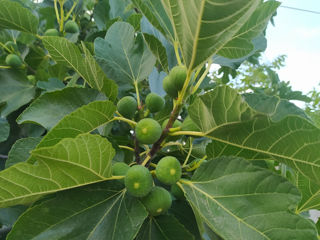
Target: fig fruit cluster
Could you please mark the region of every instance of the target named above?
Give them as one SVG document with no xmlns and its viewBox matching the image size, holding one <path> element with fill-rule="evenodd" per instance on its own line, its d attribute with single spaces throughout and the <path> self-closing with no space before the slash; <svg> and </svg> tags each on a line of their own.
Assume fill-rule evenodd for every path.
<svg viewBox="0 0 320 240">
<path fill-rule="evenodd" d="M 178 92 L 183 88 L 187 75 L 187 68 L 184 66 L 174 66 L 169 73 L 163 80 L 163 88 L 170 97 L 177 98 L 178 96 Z"/>
<path fill-rule="evenodd" d="M 171 193 L 163 187 L 154 185 L 153 177 L 149 169 L 141 165 L 134 165 L 130 167 L 126 164 L 122 162 L 115 163 L 112 167 L 112 174 L 115 176 L 124 176 L 124 179 L 119 179 L 125 186 L 128 193 L 132 196 L 138 198 L 143 204 L 151 216 L 156 216 L 164 213 L 171 207 L 172 201 L 172 193 L 176 198 L 179 194 L 179 197 L 183 196 L 183 193 L 176 183 L 180 180 L 182 173 L 180 162 L 174 157 L 168 156 L 163 158 L 159 161 L 155 170 L 155 176 L 162 184 L 171 185 Z"/>
</svg>

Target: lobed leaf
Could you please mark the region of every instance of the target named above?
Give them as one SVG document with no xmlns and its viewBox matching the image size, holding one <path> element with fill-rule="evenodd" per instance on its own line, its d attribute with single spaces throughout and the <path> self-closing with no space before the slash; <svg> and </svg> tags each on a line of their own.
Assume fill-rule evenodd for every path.
<svg viewBox="0 0 320 240">
<path fill-rule="evenodd" d="M 58 37 L 43 37 L 42 40 L 45 47 L 48 51 L 50 55 L 57 63 L 66 64 L 73 68 L 91 87 L 96 89 L 106 94 L 107 97 L 111 100 L 115 100 L 117 93 L 117 85 L 111 80 L 107 78 L 100 67 L 97 63 L 94 58 L 86 47 L 82 45 L 84 53 L 84 58 L 82 55 L 78 47 L 64 38 Z"/>
<path fill-rule="evenodd" d="M 174 31 L 172 27 L 172 25 L 168 16 L 162 4 L 161 0 L 132 0 L 132 1 L 139 9 L 154 27 L 162 33 L 169 41 L 173 42 L 175 38 L 174 37 Z"/>
<path fill-rule="evenodd" d="M 283 118 L 278 121 L 273 121 L 266 115 L 256 112 L 251 108 L 247 104 L 236 91 L 224 86 L 215 88 L 213 91 L 199 97 L 189 108 L 189 115 L 204 135 L 213 140 L 210 146 L 216 153 L 218 148 L 220 155 L 235 155 L 250 159 L 272 159 L 283 163 L 297 170 L 305 176 L 317 182 L 320 182 L 320 169 L 318 149 L 320 148 L 320 130 L 305 119 L 294 115 Z"/>
<path fill-rule="evenodd" d="M 142 35 L 138 34 L 136 38 L 134 29 L 131 24 L 123 22 L 115 22 L 108 30 L 104 39 L 98 37 L 95 41 L 95 51 L 97 60 L 107 75 L 118 83 L 120 94 L 132 88 L 134 83 L 135 82 L 143 80 L 147 78 L 151 72 L 154 66 L 156 60 L 152 53 L 146 45 L 143 39 Z"/>
<path fill-rule="evenodd" d="M 46 201 L 31 208 L 17 221 L 9 235 L 7 240 L 22 239 L 27 240 L 36 239 L 40 240 L 57 239 L 100 240 L 130 240 L 134 238 L 147 215 L 147 213 L 142 204 L 135 198 L 128 196 L 125 190 L 121 190 L 113 180 L 101 183 L 92 185 L 60 193 L 53 199 Z"/>
<path fill-rule="evenodd" d="M 103 100 L 106 98 L 100 93 L 94 89 L 82 88 L 74 87 L 68 87 L 61 90 L 50 92 L 45 93 L 32 102 L 29 107 L 22 112 L 17 119 L 18 124 L 27 123 L 37 123 L 41 125 L 47 129 L 50 129 L 58 123 L 65 115 L 69 114 L 78 108 L 91 102 L 97 100 Z"/>
<path fill-rule="evenodd" d="M 16 30 L 33 34 L 36 34 L 38 29 L 38 21 L 37 17 L 33 15 L 29 9 L 22 7 L 22 5 L 17 2 L 6 0 L 0 0 L 0 28 L 8 29 L 12 29 Z"/>
<path fill-rule="evenodd" d="M 52 147 L 48 147 L 37 149 L 32 151 L 31 155 L 38 163 L 34 165 L 24 162 L 18 163 L 0 172 L 0 207 L 4 207 L 21 204 L 26 204 L 34 201 L 47 194 L 68 189 L 106 180 L 111 177 L 111 161 L 115 154 L 111 144 L 104 138 L 97 135 L 84 134 L 80 135 L 73 139 L 68 138 L 64 139 L 59 143 Z"/>
<path fill-rule="evenodd" d="M 169 240 L 193 240 L 194 236 L 174 217 L 170 215 L 162 215 L 155 218 L 151 217 L 146 220 L 142 226 L 138 235 L 137 236 L 136 240 L 160 240 L 164 239 Z"/>
<path fill-rule="evenodd" d="M 113 115 L 116 109 L 113 103 L 109 101 L 95 101 L 81 107 L 77 109 L 73 112 L 66 116 L 45 135 L 40 143 L 39 142 L 38 148 L 43 147 L 53 146 L 61 140 L 65 138 L 73 138 L 83 133 L 88 133 L 109 122 L 113 119 Z"/>
<path fill-rule="evenodd" d="M 195 211 L 198 212 L 201 218 L 207 225 L 211 229 L 225 239 L 231 240 L 252 239 L 258 240 L 267 239 L 277 240 L 304 239 L 317 240 L 317 233 L 314 225 L 308 220 L 290 211 L 298 204 L 300 198 L 298 190 L 288 181 L 270 171 L 257 167 L 242 159 L 234 157 L 221 157 L 209 161 L 201 165 L 196 171 L 191 181 L 187 180 L 182 180 L 182 185 L 184 189 L 186 197 Z"/>
<path fill-rule="evenodd" d="M 166 10 L 173 25 L 176 37 L 180 45 L 181 53 L 185 63 L 190 70 L 192 70 L 204 63 L 207 59 L 216 54 L 229 42 L 233 39 L 233 38 L 246 23 L 258 7 L 261 1 L 257 0 L 240 0 L 232 1 L 204 0 L 200 2 L 197 0 L 188 0 L 187 2 L 183 0 L 162 0 Z M 249 40 L 243 39 L 245 40 L 236 41 L 231 44 L 234 46 L 238 46 L 243 42 Z M 233 57 L 238 58 L 238 56 L 234 56 Z"/>
<path fill-rule="evenodd" d="M 8 154 L 8 158 L 5 163 L 5 168 L 9 168 L 11 166 L 20 162 L 23 162 L 27 160 L 30 156 L 30 152 L 38 145 L 42 138 L 38 137 L 28 137 L 26 138 L 22 138 L 17 140 L 13 145 L 10 150 Z"/>
<path fill-rule="evenodd" d="M 9 136 L 10 130 L 10 126 L 6 119 L 0 117 L 0 142 L 6 141 Z"/>
<path fill-rule="evenodd" d="M 0 69 L 0 82 L 1 86 L 0 90 L 0 117 L 4 117 L 8 115 L 22 106 L 26 104 L 31 100 L 32 100 L 35 94 L 35 88 L 27 79 L 25 75 L 20 71 L 12 69 Z M 1 106 L 2 102 L 5 106 Z"/>
<path fill-rule="evenodd" d="M 231 58 L 240 58 L 245 56 L 251 53 L 254 49 L 254 45 L 252 44 L 252 40 L 260 34 L 266 27 L 270 19 L 280 4 L 279 2 L 272 0 L 271 1 L 263 2 L 255 11 L 241 28 L 238 33 L 233 36 L 231 41 L 224 45 L 218 52 L 218 54 L 224 57 Z"/>
</svg>

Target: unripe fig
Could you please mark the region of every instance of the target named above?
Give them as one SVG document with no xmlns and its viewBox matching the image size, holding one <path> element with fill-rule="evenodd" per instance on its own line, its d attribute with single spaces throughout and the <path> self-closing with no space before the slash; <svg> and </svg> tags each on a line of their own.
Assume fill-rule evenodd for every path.
<svg viewBox="0 0 320 240">
<path fill-rule="evenodd" d="M 172 199 L 170 193 L 165 189 L 161 187 L 155 186 L 147 196 L 141 199 L 142 204 L 143 203 L 150 215 L 155 216 L 157 216 L 161 214 L 166 212 L 171 206 L 172 202 Z"/>
<path fill-rule="evenodd" d="M 175 183 L 181 178 L 182 172 L 181 166 L 179 161 L 175 157 L 171 156 L 169 156 L 162 158 L 158 163 L 156 169 L 156 176 L 159 181 L 165 184 L 170 185 L 174 184 Z"/>
<path fill-rule="evenodd" d="M 154 143 L 160 138 L 162 131 L 160 124 L 155 120 L 150 118 L 146 118 L 141 120 L 137 123 L 137 124 L 135 128 L 135 132 L 137 140 L 141 143 L 144 144 L 152 144 Z"/>
<path fill-rule="evenodd" d="M 153 113 L 158 112 L 164 108 L 165 103 L 164 99 L 160 96 L 154 93 L 149 93 L 146 98 L 146 105 L 150 112 Z"/>
<path fill-rule="evenodd" d="M 59 36 L 59 32 L 55 29 L 47 29 L 44 34 L 44 36 Z"/>
<path fill-rule="evenodd" d="M 137 107 L 137 102 L 133 97 L 129 96 L 125 96 L 118 101 L 117 105 L 117 109 L 120 114 L 127 118 L 129 118 L 131 119 L 134 115 L 136 111 Z"/>
<path fill-rule="evenodd" d="M 112 175 L 117 176 L 125 176 L 127 172 L 130 168 L 129 165 L 128 165 L 123 162 L 118 162 L 112 165 Z"/>
<path fill-rule="evenodd" d="M 36 80 L 35 76 L 33 75 L 28 75 L 27 77 L 30 82 L 34 84 L 35 84 Z"/>
<path fill-rule="evenodd" d="M 11 54 L 7 55 L 7 56 L 5 60 L 6 64 L 14 68 L 18 68 L 18 67 L 22 66 L 22 61 L 20 57 L 15 54 Z"/>
<path fill-rule="evenodd" d="M 79 28 L 77 24 L 77 23 L 72 20 L 70 20 L 66 22 L 65 25 L 65 31 L 69 33 L 75 33 L 79 32 Z"/>
<path fill-rule="evenodd" d="M 175 86 L 173 81 L 171 81 L 171 79 L 169 75 L 167 76 L 163 79 L 163 88 L 169 96 L 174 97 L 172 98 L 176 98 L 178 95 L 178 91 Z"/>
<path fill-rule="evenodd" d="M 171 188 L 170 190 L 173 196 L 176 198 L 182 200 L 180 199 L 184 199 L 185 195 L 184 197 L 184 193 L 181 189 L 177 184 L 173 184 L 172 186 L 171 184 Z"/>
<path fill-rule="evenodd" d="M 127 172 L 124 181 L 127 190 L 132 196 L 137 197 L 143 197 L 147 195 L 151 190 L 153 185 L 153 181 L 152 176 L 148 169 L 145 167 L 141 165 L 133 165 Z"/>
<path fill-rule="evenodd" d="M 182 89 L 187 76 L 187 68 L 184 66 L 174 66 L 176 67 L 172 68 L 169 74 L 169 76 L 175 87 L 179 92 Z"/>
</svg>

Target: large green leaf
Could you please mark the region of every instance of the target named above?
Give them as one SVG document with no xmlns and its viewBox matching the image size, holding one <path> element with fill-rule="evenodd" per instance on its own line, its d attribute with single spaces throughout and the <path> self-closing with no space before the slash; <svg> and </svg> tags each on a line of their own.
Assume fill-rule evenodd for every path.
<svg viewBox="0 0 320 240">
<path fill-rule="evenodd" d="M 34 165 L 25 162 L 16 164 L 0 172 L 0 207 L 4 207 L 9 206 L 29 203 L 47 194 L 106 180 L 111 176 L 111 162 L 115 152 L 110 142 L 98 135 L 84 134 L 72 139 L 68 138 L 64 139 L 59 143 L 52 147 L 48 147 L 37 149 L 32 151 L 31 155 L 38 163 Z"/>
<path fill-rule="evenodd" d="M 298 173 L 296 177 L 296 185 L 300 191 L 302 196 L 302 198 L 297 209 L 297 212 L 301 212 L 310 210 L 311 209 L 315 209 L 320 210 L 320 184 L 311 180 L 299 173 Z"/>
<path fill-rule="evenodd" d="M 38 25 L 38 19 L 26 8 L 22 7 L 22 5 L 16 2 L 7 0 L 0 0 L 0 28 L 9 29 L 13 29 L 29 33 L 35 34 L 37 33 Z"/>
<path fill-rule="evenodd" d="M 136 38 L 134 28 L 130 24 L 123 22 L 115 22 L 108 30 L 105 39 L 99 38 L 95 39 L 95 53 L 98 61 L 107 75 L 118 83 L 121 93 L 132 88 L 134 83 L 145 79 L 148 77 L 152 70 L 156 60 L 152 53 L 146 45 L 141 34 L 138 34 Z"/>
<path fill-rule="evenodd" d="M 96 100 L 103 100 L 105 99 L 104 95 L 93 89 L 83 88 L 75 88 L 70 87 L 60 90 L 46 93 L 37 98 L 17 119 L 18 124 L 30 122 L 33 123 L 37 123 L 41 125 L 47 129 L 51 129 L 55 125 L 66 115 L 72 112 L 83 105 L 84 105 Z"/>
<path fill-rule="evenodd" d="M 158 29 L 166 38 L 172 42 L 174 41 L 174 31 L 172 27 L 172 25 L 168 16 L 166 13 L 161 1 L 162 0 L 132 0 L 132 1 L 139 9 L 154 27 Z"/>
<path fill-rule="evenodd" d="M 146 42 L 150 49 L 157 58 L 162 67 L 162 69 L 166 72 L 168 72 L 168 61 L 165 48 L 159 40 L 154 36 L 150 34 L 144 33 L 144 38 Z"/>
<path fill-rule="evenodd" d="M 234 157 L 223 157 L 208 161 L 199 167 L 191 180 L 182 180 L 185 194 L 193 209 L 199 213 L 202 219 L 209 227 L 223 238 L 230 240 L 248 239 L 263 240 L 275 239 L 288 240 L 294 239 L 301 240 L 310 239 L 317 240 L 317 233 L 314 224 L 300 216 L 290 211 L 298 204 L 300 198 L 298 190 L 289 182 L 284 178 L 264 169 L 259 168 L 242 159 Z"/>
<path fill-rule="evenodd" d="M 147 213 L 142 204 L 135 198 L 128 196 L 125 191 L 118 188 L 116 182 L 109 181 L 89 186 L 60 193 L 54 199 L 44 202 L 29 209 L 16 223 L 9 235 L 7 240 L 16 240 L 21 239 L 28 240 L 35 239 L 39 240 L 60 239 L 95 240 L 130 240 L 134 238 L 147 215 Z"/>
<path fill-rule="evenodd" d="M 288 116 L 279 121 L 273 122 L 268 116 L 254 111 L 248 105 L 236 91 L 224 86 L 222 86 L 209 93 L 203 95 L 196 99 L 190 107 L 188 111 L 192 119 L 204 135 L 213 140 L 212 146 L 215 151 L 219 150 L 221 155 L 235 155 L 250 159 L 272 159 L 284 163 L 297 170 L 304 175 L 320 183 L 320 166 L 319 162 L 320 134 L 320 130 L 305 119 L 298 116 Z"/>
<path fill-rule="evenodd" d="M 23 73 L 17 70 L 10 69 L 0 69 L 0 106 L 2 103 L 5 105 L 0 107 L 0 116 L 6 116 L 17 109 L 26 104 L 34 97 L 35 91 L 35 87 L 31 84 Z"/>
<path fill-rule="evenodd" d="M 37 147 L 46 147 L 54 145 L 64 138 L 73 138 L 83 133 L 88 133 L 107 123 L 113 119 L 113 115 L 116 109 L 116 107 L 109 101 L 95 101 L 79 108 L 70 114 L 66 116 L 45 135 L 40 143 Z"/>
<path fill-rule="evenodd" d="M 236 0 L 227 2 L 219 0 L 203 0 L 200 2 L 197 0 L 188 0 L 187 2 L 184 0 L 163 0 L 164 5 L 174 27 L 175 32 L 181 48 L 181 52 L 185 63 L 189 69 L 193 69 L 202 64 L 209 58 L 219 52 L 219 50 L 233 38 L 250 18 L 259 5 L 260 0 Z M 239 44 L 239 40 L 232 45 Z"/>
<path fill-rule="evenodd" d="M 27 137 L 29 138 L 24 138 L 17 140 L 11 148 L 8 154 L 8 158 L 5 163 L 5 168 L 9 168 L 11 166 L 20 162 L 24 162 L 25 161 L 29 158 L 31 150 L 32 150 L 38 145 L 42 138 L 38 137 Z"/>
<path fill-rule="evenodd" d="M 266 27 L 271 17 L 279 6 L 280 4 L 279 2 L 273 0 L 262 3 L 250 17 L 246 23 L 242 26 L 238 33 L 233 36 L 231 41 L 230 41 L 219 50 L 218 54 L 225 57 L 230 58 L 240 58 L 245 56 L 249 54 L 254 50 L 254 46 L 251 42 L 253 38 L 257 37 Z"/>
<path fill-rule="evenodd" d="M 0 142 L 2 142 L 6 140 L 9 136 L 10 130 L 10 126 L 6 119 L 0 117 Z"/>
<path fill-rule="evenodd" d="M 146 220 L 142 226 L 136 240 L 164 240 L 162 239 L 171 240 L 193 240 L 194 236 L 174 217 L 170 215 L 165 215 L 157 217 L 151 217 Z"/>
<path fill-rule="evenodd" d="M 84 57 L 78 47 L 64 38 L 58 37 L 43 37 L 42 40 L 45 47 L 49 52 L 50 56 L 57 62 L 63 64 L 67 64 L 75 70 L 91 87 L 96 89 L 106 94 L 106 96 L 113 100 L 117 97 L 117 85 L 111 80 L 106 77 L 102 70 L 93 57 L 83 44 Z"/>
</svg>

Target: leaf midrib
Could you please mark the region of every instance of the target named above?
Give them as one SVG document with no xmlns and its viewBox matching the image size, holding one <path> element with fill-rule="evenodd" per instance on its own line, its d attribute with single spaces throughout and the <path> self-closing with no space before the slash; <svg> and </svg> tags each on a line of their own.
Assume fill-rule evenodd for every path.
<svg viewBox="0 0 320 240">
<path fill-rule="evenodd" d="M 240 222 L 252 229 L 267 239 L 271 240 L 270 238 L 266 236 L 263 232 L 261 232 L 253 226 L 247 223 L 242 219 L 235 215 L 229 210 L 222 205 L 221 203 L 217 201 L 212 197 L 208 194 L 197 187 L 190 181 L 184 181 L 184 184 L 190 185 L 192 187 L 193 185 L 193 188 L 207 197 L 213 201 L 224 210 L 233 217 L 239 222 Z M 202 215 L 200 211 L 198 209 L 198 212 Z M 204 219 L 206 219 L 205 216 Z"/>
</svg>

